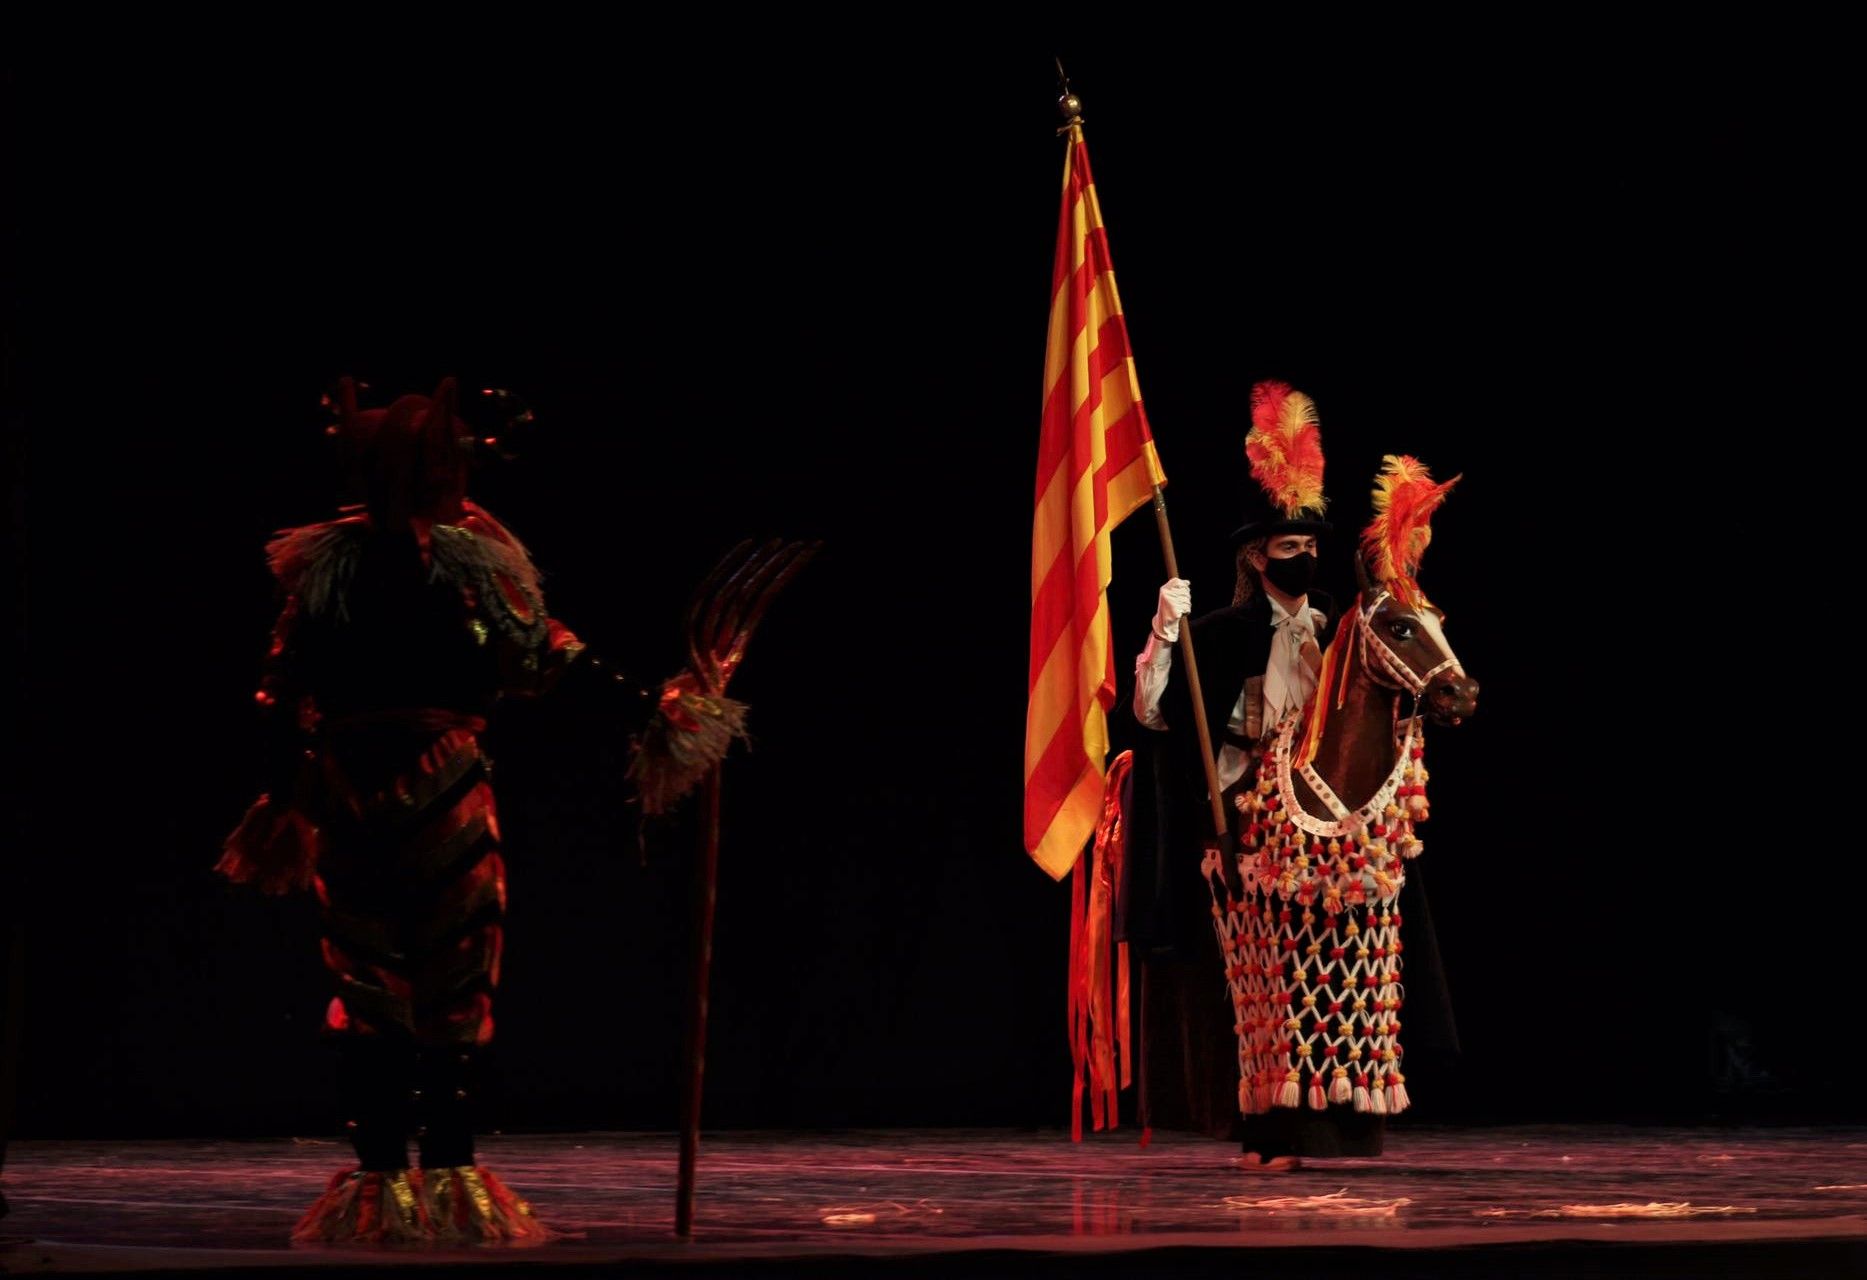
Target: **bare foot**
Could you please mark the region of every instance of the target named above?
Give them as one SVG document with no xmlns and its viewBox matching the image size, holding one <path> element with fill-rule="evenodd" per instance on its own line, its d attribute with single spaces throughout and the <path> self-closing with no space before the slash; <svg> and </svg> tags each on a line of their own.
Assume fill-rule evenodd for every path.
<svg viewBox="0 0 1867 1280">
<path fill-rule="evenodd" d="M 1281 1173 L 1294 1171 L 1302 1167 L 1299 1159 L 1291 1155 L 1279 1155 L 1266 1160 L 1257 1152 L 1245 1152 L 1236 1163 L 1236 1167 L 1245 1172 L 1254 1173 Z"/>
</svg>

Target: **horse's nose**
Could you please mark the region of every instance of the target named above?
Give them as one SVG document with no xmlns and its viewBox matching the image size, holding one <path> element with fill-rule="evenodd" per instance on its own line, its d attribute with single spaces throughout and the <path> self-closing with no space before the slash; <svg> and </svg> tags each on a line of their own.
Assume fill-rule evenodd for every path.
<svg viewBox="0 0 1867 1280">
<path fill-rule="evenodd" d="M 1444 710 L 1453 711 L 1462 716 L 1471 714 L 1476 705 L 1480 687 L 1476 680 L 1466 675 L 1455 675 L 1436 681 L 1430 695 L 1434 704 Z"/>
</svg>

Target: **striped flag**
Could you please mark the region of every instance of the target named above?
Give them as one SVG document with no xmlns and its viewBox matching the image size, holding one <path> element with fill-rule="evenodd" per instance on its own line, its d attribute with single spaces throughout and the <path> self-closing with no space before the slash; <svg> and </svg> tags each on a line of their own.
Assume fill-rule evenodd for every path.
<svg viewBox="0 0 1867 1280">
<path fill-rule="evenodd" d="M 1109 531 L 1125 517 L 1151 500 L 1154 485 L 1166 483 L 1146 421 L 1082 131 L 1070 126 L 1053 286 L 1032 547 L 1032 612 L 1025 759 L 1024 847 L 1044 870 L 1058 880 L 1074 866 L 1100 815 L 1108 744 L 1106 714 L 1115 697 L 1115 672 L 1105 591 L 1111 576 Z"/>
</svg>

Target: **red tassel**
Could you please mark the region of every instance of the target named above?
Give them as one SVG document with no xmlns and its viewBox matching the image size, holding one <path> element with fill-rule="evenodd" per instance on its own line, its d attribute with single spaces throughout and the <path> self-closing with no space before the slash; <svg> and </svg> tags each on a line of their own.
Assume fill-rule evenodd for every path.
<svg viewBox="0 0 1867 1280">
<path fill-rule="evenodd" d="M 1129 1088 L 1133 1082 L 1133 1059 L 1131 1003 L 1131 969 L 1129 944 L 1125 941 L 1118 944 L 1118 968 L 1115 1018 L 1118 1048 L 1120 1056 L 1120 1088 Z"/>
<path fill-rule="evenodd" d="M 1074 1062 L 1072 1141 L 1081 1141 L 1082 1093 L 1087 1087 L 1094 1130 L 1117 1127 L 1119 1120 L 1118 1092 L 1125 1072 L 1128 1045 L 1125 947 L 1119 959 L 1112 945 L 1115 880 L 1122 860 L 1125 832 L 1120 802 L 1122 789 L 1132 763 L 1131 753 L 1124 752 L 1112 762 L 1105 779 L 1102 809 L 1092 846 L 1078 860 L 1073 874 L 1070 995 L 1072 1049 Z M 1118 1045 L 1123 1053 L 1120 1068 L 1117 1059 Z"/>
<path fill-rule="evenodd" d="M 1086 915 L 1086 874 L 1083 859 L 1080 855 L 1072 874 L 1072 903 L 1068 1000 L 1068 1021 L 1074 1070 L 1072 1096 L 1072 1142 L 1082 1142 L 1083 1102 L 1088 1051 L 1087 970 L 1084 942 Z"/>
</svg>

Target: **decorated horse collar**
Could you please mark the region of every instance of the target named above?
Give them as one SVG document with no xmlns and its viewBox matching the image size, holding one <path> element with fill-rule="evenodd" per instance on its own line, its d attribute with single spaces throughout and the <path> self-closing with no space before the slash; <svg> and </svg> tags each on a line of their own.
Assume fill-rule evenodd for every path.
<svg viewBox="0 0 1867 1280">
<path fill-rule="evenodd" d="M 1366 830 L 1382 821 L 1409 768 L 1416 763 L 1419 717 L 1408 717 L 1394 765 L 1380 787 L 1366 802 L 1351 812 L 1308 760 L 1297 764 L 1292 744 L 1301 715 L 1293 711 L 1280 722 L 1273 751 L 1277 788 L 1287 820 L 1307 833 L 1326 838 L 1361 837 Z M 1302 809 L 1292 782 L 1293 772 L 1299 774 L 1334 816 L 1333 822 L 1319 818 Z"/>
</svg>

